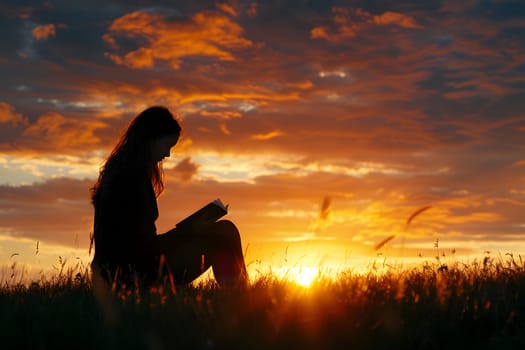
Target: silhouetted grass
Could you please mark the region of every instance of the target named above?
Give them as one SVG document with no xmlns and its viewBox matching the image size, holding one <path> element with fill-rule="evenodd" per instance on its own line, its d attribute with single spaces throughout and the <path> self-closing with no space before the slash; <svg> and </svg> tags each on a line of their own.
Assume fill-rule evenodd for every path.
<svg viewBox="0 0 525 350">
<path fill-rule="evenodd" d="M 346 272 L 333 279 L 320 276 L 310 288 L 301 288 L 286 280 L 270 275 L 258 277 L 247 291 L 220 290 L 211 282 L 174 291 L 168 284 L 156 290 L 141 294 L 122 291 L 107 295 L 94 292 L 87 273 L 66 273 L 49 282 L 43 281 L 29 285 L 13 284 L 3 281 L 0 290 L 0 345 L 4 349 L 162 349 L 525 349 L 525 263 L 509 255 L 496 260 L 488 256 L 483 260 L 466 265 L 459 263 L 449 266 L 441 264 L 426 264 L 414 269 L 393 269 L 385 273 L 370 272 L 363 275 Z"/>
</svg>

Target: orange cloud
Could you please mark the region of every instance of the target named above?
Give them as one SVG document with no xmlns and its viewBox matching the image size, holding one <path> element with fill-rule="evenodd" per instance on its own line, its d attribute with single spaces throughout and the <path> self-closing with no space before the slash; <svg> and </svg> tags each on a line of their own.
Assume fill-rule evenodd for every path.
<svg viewBox="0 0 525 350">
<path fill-rule="evenodd" d="M 127 66 L 136 69 L 142 69 L 152 67 L 157 61 L 166 62 L 174 69 L 179 69 L 183 58 L 194 56 L 204 56 L 213 57 L 221 61 L 235 61 L 233 50 L 247 48 L 253 46 L 253 42 L 242 36 L 243 28 L 228 17 L 217 12 L 205 11 L 193 15 L 189 21 L 179 22 L 169 22 L 162 15 L 142 12 L 133 12 L 117 19 L 112 23 L 104 39 L 114 49 L 118 48 L 117 42 L 119 37 L 138 39 L 145 42 L 144 46 L 121 55 L 117 53 L 105 53 L 114 63 Z"/>
<path fill-rule="evenodd" d="M 203 110 L 205 111 L 200 111 L 199 114 L 205 117 L 212 117 L 222 119 L 240 118 L 241 117 L 241 113 L 237 111 L 209 111 Z"/>
<path fill-rule="evenodd" d="M 257 15 L 257 3 L 255 2 L 251 2 L 249 5 L 248 9 L 246 10 L 246 14 L 251 17 L 253 17 Z"/>
<path fill-rule="evenodd" d="M 217 8 L 230 15 L 234 17 L 237 17 L 238 15 L 237 11 L 230 5 L 226 3 L 219 3 L 215 6 L 217 6 Z"/>
<path fill-rule="evenodd" d="M 140 48 L 136 50 L 128 53 L 122 58 L 115 55 L 111 55 L 110 57 L 113 61 L 115 63 L 122 65 L 126 65 L 132 68 L 137 69 L 142 69 L 149 68 L 154 66 L 154 59 L 152 50 L 148 48 Z"/>
<path fill-rule="evenodd" d="M 45 40 L 50 38 L 51 37 L 56 35 L 56 26 L 53 24 L 45 24 L 47 25 L 42 25 L 35 27 L 32 31 L 32 35 L 34 39 L 39 40 Z"/>
<path fill-rule="evenodd" d="M 228 14 L 233 17 L 238 17 L 243 14 L 244 14 L 250 17 L 253 17 L 257 15 L 257 2 L 246 3 L 235 1 L 229 1 L 229 3 L 227 2 L 220 3 L 216 3 L 216 8 Z"/>
<path fill-rule="evenodd" d="M 48 150 L 50 149 L 57 150 L 61 152 L 67 153 L 69 149 L 84 146 L 97 144 L 100 140 L 94 135 L 94 131 L 98 129 L 107 127 L 107 125 L 98 121 L 93 121 L 77 120 L 72 118 L 68 118 L 58 113 L 51 112 L 40 116 L 38 120 L 23 131 L 23 136 L 26 144 Z"/>
<path fill-rule="evenodd" d="M 335 32 L 331 30 L 329 26 L 320 26 L 316 27 L 311 30 L 311 38 L 318 39 L 324 39 L 331 42 L 337 42 L 347 38 L 355 37 L 360 29 L 361 27 L 362 17 L 363 11 L 359 9 L 355 10 L 345 8 L 335 7 L 332 10 L 334 16 L 332 21 L 335 26 Z M 351 16 L 358 17 L 353 20 L 350 19 Z"/>
<path fill-rule="evenodd" d="M 310 89 L 314 86 L 312 82 L 309 80 L 304 80 L 306 81 L 292 82 L 286 84 L 286 85 L 291 88 L 297 88 L 302 90 L 306 90 Z"/>
<path fill-rule="evenodd" d="M 9 123 L 13 125 L 14 126 L 16 126 L 20 124 L 27 124 L 27 119 L 23 117 L 23 115 L 19 113 L 16 113 L 14 107 L 13 107 L 7 103 L 3 102 L 0 102 L 0 124 L 5 123 Z"/>
<path fill-rule="evenodd" d="M 232 132 L 228 129 L 227 125 L 223 124 L 222 123 L 219 127 L 219 128 L 223 134 L 228 135 L 232 134 L 230 133 Z"/>
<path fill-rule="evenodd" d="M 269 140 L 284 135 L 281 131 L 275 130 L 277 131 L 272 131 L 268 133 L 264 134 L 255 134 L 250 137 L 254 140 Z"/>
<path fill-rule="evenodd" d="M 420 25 L 418 25 L 412 17 L 399 13 L 388 11 L 380 15 L 373 16 L 373 22 L 379 25 L 397 25 L 404 28 L 419 29 L 424 28 Z"/>
<path fill-rule="evenodd" d="M 312 29 L 309 36 L 314 39 L 324 39 L 333 43 L 337 43 L 345 39 L 356 37 L 359 32 L 369 28 L 371 24 L 383 26 L 390 25 L 396 25 L 404 28 L 413 29 L 418 29 L 423 28 L 411 17 L 397 12 L 387 11 L 380 15 L 374 15 L 362 9 L 353 9 L 338 7 L 332 8 L 333 15 L 332 22 L 332 26 L 317 26 Z"/>
</svg>

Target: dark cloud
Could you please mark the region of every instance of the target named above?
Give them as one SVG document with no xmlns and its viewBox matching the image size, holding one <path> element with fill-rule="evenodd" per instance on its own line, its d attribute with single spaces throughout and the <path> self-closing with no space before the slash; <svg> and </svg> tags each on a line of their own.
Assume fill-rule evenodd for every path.
<svg viewBox="0 0 525 350">
<path fill-rule="evenodd" d="M 92 185 L 92 180 L 83 181 L 61 178 L 46 181 L 42 183 L 17 187 L 0 186 L 0 215 L 1 219 L 0 230 L 15 237 L 24 238 L 29 238 L 63 244 L 67 246 L 73 246 L 77 237 L 83 237 L 84 242 L 89 242 L 89 233 L 91 229 L 92 213 L 90 208 L 89 189 Z"/>
<path fill-rule="evenodd" d="M 186 183 L 190 181 L 198 172 L 199 166 L 193 162 L 190 157 L 186 157 L 178 163 L 174 168 L 169 170 L 169 175 L 172 175 L 181 182 Z"/>
</svg>

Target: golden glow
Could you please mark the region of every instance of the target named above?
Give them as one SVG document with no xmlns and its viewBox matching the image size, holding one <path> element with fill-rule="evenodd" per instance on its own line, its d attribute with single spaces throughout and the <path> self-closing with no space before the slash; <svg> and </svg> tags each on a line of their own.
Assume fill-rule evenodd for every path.
<svg viewBox="0 0 525 350">
<path fill-rule="evenodd" d="M 294 271 L 293 270 L 293 275 L 291 277 L 292 280 L 301 286 L 306 287 L 310 287 L 315 280 L 319 275 L 319 273 L 318 269 L 319 268 L 303 266 L 305 267 L 300 267 Z"/>
<path fill-rule="evenodd" d="M 335 274 L 321 271 L 319 267 L 304 265 L 299 265 L 299 266 L 272 268 L 271 273 L 276 277 L 285 281 L 287 281 L 301 287 L 307 288 L 311 287 L 313 283 L 317 280 L 321 278 L 330 278 L 335 277 Z M 255 275 L 255 279 L 257 278 Z"/>
</svg>

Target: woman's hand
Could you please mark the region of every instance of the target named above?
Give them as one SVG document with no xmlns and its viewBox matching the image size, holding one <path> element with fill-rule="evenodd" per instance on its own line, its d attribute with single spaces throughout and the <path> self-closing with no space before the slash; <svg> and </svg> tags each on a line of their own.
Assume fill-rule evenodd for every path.
<svg viewBox="0 0 525 350">
<path fill-rule="evenodd" d="M 192 226 L 192 230 L 195 232 L 205 232 L 209 230 L 212 226 L 215 221 L 209 213 L 205 213 L 195 220 Z"/>
</svg>

